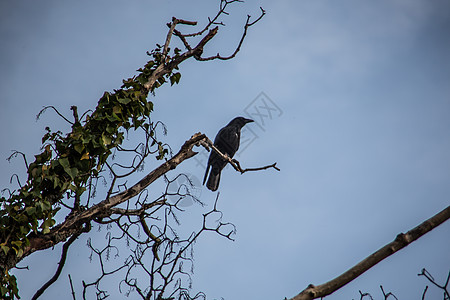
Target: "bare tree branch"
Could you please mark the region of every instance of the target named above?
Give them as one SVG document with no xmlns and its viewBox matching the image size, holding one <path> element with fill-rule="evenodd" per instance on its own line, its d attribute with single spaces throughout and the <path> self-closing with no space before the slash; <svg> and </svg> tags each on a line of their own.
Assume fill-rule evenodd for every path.
<svg viewBox="0 0 450 300">
<path fill-rule="evenodd" d="M 73 285 L 71 276 L 72 275 L 68 274 L 70 285 L 72 294 L 73 300 L 76 300 L 76 296 Z"/>
<path fill-rule="evenodd" d="M 202 61 L 207 61 L 216 59 L 223 60 L 228 60 L 234 58 L 240 50 L 241 47 L 245 38 L 249 27 L 253 25 L 259 21 L 265 14 L 265 10 L 261 7 L 260 6 L 261 13 L 258 18 L 254 21 L 250 22 L 251 17 L 249 14 L 247 17 L 246 23 L 244 26 L 244 31 L 238 44 L 238 45 L 235 50 L 231 55 L 227 56 L 223 56 L 218 53 L 214 56 L 207 57 L 205 58 L 199 57 L 195 57 L 197 60 Z"/>
<path fill-rule="evenodd" d="M 226 10 L 227 6 L 236 2 L 244 2 L 241 0 L 220 0 L 220 7 L 215 17 L 212 18 L 212 19 L 208 17 L 208 22 L 205 27 L 201 30 L 197 32 L 188 34 L 184 34 L 183 37 L 193 37 L 201 35 L 206 31 L 213 25 L 224 25 L 223 22 L 218 22 L 219 17 L 222 15 L 229 15 L 229 14 Z"/>
<path fill-rule="evenodd" d="M 18 155 L 22 156 L 23 159 L 25 164 L 26 169 L 28 169 L 29 165 L 26 158 L 25 154 L 23 152 L 15 150 L 11 151 L 13 152 L 7 159 L 9 163 L 12 160 L 10 159 L 17 157 Z"/>
<path fill-rule="evenodd" d="M 428 289 L 428 286 L 426 286 L 422 295 L 422 298 L 420 299 L 425 300 L 425 296 Z"/>
<path fill-rule="evenodd" d="M 444 298 L 444 300 L 450 299 L 450 294 L 448 289 L 448 285 L 450 280 L 450 270 L 445 283 L 445 284 L 442 285 L 438 284 L 431 274 L 424 268 L 423 268 L 421 272 L 421 273 L 418 274 L 418 276 L 423 276 L 427 278 L 427 280 L 440 289 L 443 290 Z M 423 294 L 422 299 L 424 299 L 426 291 L 428 287 L 428 285 Z"/>
<path fill-rule="evenodd" d="M 112 208 L 128 200 L 137 195 L 157 179 L 169 171 L 174 169 L 185 160 L 190 158 L 198 153 L 192 150 L 193 146 L 206 137 L 205 134 L 197 133 L 184 143 L 179 152 L 173 157 L 155 169 L 137 183 L 124 191 L 108 198 L 93 206 L 81 212 L 69 215 L 64 222 L 52 228 L 48 234 L 36 234 L 32 233 L 29 238 L 30 245 L 24 249 L 24 253 L 21 259 L 38 250 L 49 248 L 62 241 L 76 232 L 77 228 L 84 223 L 92 220 L 96 218 L 100 218 L 108 216 L 113 213 Z"/>
<path fill-rule="evenodd" d="M 385 300 L 386 300 L 390 297 L 392 297 L 396 299 L 397 300 L 399 299 L 391 292 L 386 293 L 384 290 L 382 285 L 380 285 L 380 288 L 383 294 Z"/>
<path fill-rule="evenodd" d="M 182 62 L 187 59 L 194 56 L 195 57 L 199 56 L 203 52 L 203 48 L 217 33 L 219 27 L 215 27 L 208 32 L 196 46 L 187 51 L 180 55 L 173 58 L 170 62 L 161 64 L 155 69 L 151 76 L 149 76 L 148 81 L 143 85 L 148 91 L 152 91 L 155 83 L 157 79 L 169 73 Z M 168 34 L 165 44 L 169 43 L 173 32 L 172 27 L 174 30 L 176 23 L 174 21 Z"/>
<path fill-rule="evenodd" d="M 68 123 L 72 125 L 75 123 L 67 119 L 64 115 L 60 113 L 58 109 L 57 109 L 53 106 L 49 105 L 51 106 L 46 106 L 38 113 L 36 117 L 36 122 L 46 110 L 50 108 L 55 111 L 58 115 Z"/>
<path fill-rule="evenodd" d="M 227 154 L 222 153 L 219 149 L 217 149 L 212 141 L 206 137 L 206 138 L 200 141 L 201 145 L 205 147 L 208 152 L 210 148 L 231 165 L 234 169 L 242 174 L 249 171 L 258 171 L 273 168 L 278 171 L 280 171 L 280 169 L 276 166 L 276 162 L 270 165 L 264 166 L 263 167 L 251 168 L 242 169 L 239 162 L 235 159 L 230 158 Z"/>
<path fill-rule="evenodd" d="M 87 232 L 91 229 L 87 228 L 84 228 L 78 232 L 70 237 L 68 241 L 63 245 L 62 252 L 60 260 L 58 264 L 58 267 L 53 277 L 48 281 L 37 291 L 36 292 L 32 298 L 32 300 L 38 299 L 45 291 L 45 290 L 53 284 L 59 277 L 65 264 L 69 247 L 83 232 Z M 73 286 L 72 289 L 73 291 Z"/>
<path fill-rule="evenodd" d="M 378 263 L 411 243 L 446 221 L 450 218 L 450 205 L 448 207 L 409 231 L 405 234 L 401 233 L 397 236 L 395 240 L 373 253 L 365 259 L 344 273 L 328 282 L 321 285 L 315 286 L 311 284 L 304 290 L 290 300 L 309 300 L 324 297 L 331 294 L 356 278 L 371 268 Z"/>
</svg>

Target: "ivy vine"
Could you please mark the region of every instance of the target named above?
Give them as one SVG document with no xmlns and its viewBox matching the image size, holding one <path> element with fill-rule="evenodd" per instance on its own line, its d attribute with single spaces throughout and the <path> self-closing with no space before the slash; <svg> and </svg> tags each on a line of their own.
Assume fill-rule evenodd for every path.
<svg viewBox="0 0 450 300">
<path fill-rule="evenodd" d="M 54 218 L 59 208 L 58 203 L 66 194 L 68 198 L 75 198 L 74 209 L 79 209 L 79 199 L 85 191 L 89 179 L 97 177 L 115 148 L 122 144 L 125 134 L 130 130 L 143 127 L 150 135 L 154 136 L 153 128 L 149 127 L 148 121 L 153 110 L 153 103 L 147 99 L 150 92 L 154 95 L 154 90 L 170 80 L 171 85 L 179 82 L 181 75 L 177 70 L 177 66 L 164 75 L 159 77 L 152 87 L 146 89 L 145 85 L 157 67 L 171 59 L 170 55 L 162 55 L 161 46 L 157 45 L 155 49 L 147 53 L 151 58 L 144 67 L 137 70 L 139 74 L 123 81 L 121 88 L 112 92 L 105 92 L 98 102 L 97 107 L 90 115 L 86 114 L 79 121 L 76 107 L 72 106 L 74 121 L 70 132 L 64 135 L 61 131 L 53 131 L 47 127 L 46 132 L 42 139 L 42 152 L 36 155 L 34 161 L 27 166 L 28 177 L 26 183 L 7 197 L 0 197 L 0 245 L 1 257 L 6 257 L 12 253 L 17 257 L 22 257 L 25 248 L 31 246 L 28 237 L 30 233 L 49 233 L 52 226 L 56 223 Z M 16 278 L 6 269 L 0 269 L 1 275 L 0 298 L 5 300 L 19 298 Z M 158 148 L 156 159 L 163 159 L 168 152 L 161 142 L 153 139 Z M 176 48 L 173 52 L 173 58 L 179 56 L 180 50 Z"/>
</svg>

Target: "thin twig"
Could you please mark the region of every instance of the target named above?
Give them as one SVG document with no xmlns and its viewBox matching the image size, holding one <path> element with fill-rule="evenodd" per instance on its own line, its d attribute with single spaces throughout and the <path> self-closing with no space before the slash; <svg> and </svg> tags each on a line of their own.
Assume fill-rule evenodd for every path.
<svg viewBox="0 0 450 300">
<path fill-rule="evenodd" d="M 219 10 L 214 18 L 208 18 L 208 22 L 205 27 L 201 30 L 197 32 L 183 35 L 185 37 L 193 37 L 201 35 L 205 32 L 213 25 L 225 25 L 221 22 L 217 22 L 217 19 L 223 14 L 227 15 L 230 14 L 226 12 L 226 9 L 228 5 L 236 2 L 244 2 L 241 0 L 221 0 Z"/>
<path fill-rule="evenodd" d="M 424 290 L 424 291 L 422 295 L 422 300 L 425 300 L 425 296 L 428 289 L 428 285 L 427 285 Z"/>
<path fill-rule="evenodd" d="M 73 300 L 76 300 L 76 296 L 73 285 L 72 281 L 71 276 L 69 273 L 68 275 L 71 289 L 72 292 Z"/>
<path fill-rule="evenodd" d="M 58 267 L 55 273 L 52 278 L 48 281 L 37 291 L 36 292 L 32 298 L 32 300 L 36 300 L 37 299 L 43 294 L 45 290 L 53 284 L 59 277 L 65 264 L 66 259 L 68 250 L 70 246 L 79 236 L 82 232 L 86 231 L 86 226 L 83 230 L 76 233 L 70 237 L 68 241 L 64 243 L 60 260 L 58 264 Z"/>
<path fill-rule="evenodd" d="M 249 14 L 247 17 L 246 23 L 244 26 L 244 31 L 239 42 L 237 47 L 236 47 L 234 52 L 231 55 L 227 56 L 221 56 L 218 52 L 216 55 L 204 58 L 200 57 L 195 57 L 197 60 L 202 61 L 207 61 L 216 59 L 223 60 L 229 60 L 235 57 L 240 50 L 247 33 L 249 27 L 250 27 L 259 21 L 264 16 L 266 12 L 265 11 L 262 7 L 260 7 L 261 13 L 260 15 L 255 21 L 251 22 L 250 21 L 251 16 Z"/>
<path fill-rule="evenodd" d="M 444 299 L 450 299 L 450 294 L 447 288 L 450 278 L 450 270 L 445 283 L 446 284 L 442 285 L 438 284 L 431 274 L 424 268 L 423 268 L 421 273 L 418 274 L 418 276 L 423 276 L 427 278 L 429 282 L 430 282 L 434 285 L 440 289 L 442 289 L 444 292 Z"/>
<path fill-rule="evenodd" d="M 12 150 L 13 153 L 7 158 L 7 161 L 10 162 L 13 157 L 17 157 L 17 155 L 21 155 L 23 159 L 27 170 L 28 170 L 29 165 L 27 161 L 26 156 L 23 152 L 15 150 Z"/>
<path fill-rule="evenodd" d="M 36 119 L 37 120 L 39 120 L 40 116 L 48 109 L 50 108 L 54 110 L 57 114 L 67 122 L 72 125 L 75 124 L 69 120 L 63 115 L 53 106 L 49 105 L 51 106 L 46 106 L 37 114 Z"/>
</svg>

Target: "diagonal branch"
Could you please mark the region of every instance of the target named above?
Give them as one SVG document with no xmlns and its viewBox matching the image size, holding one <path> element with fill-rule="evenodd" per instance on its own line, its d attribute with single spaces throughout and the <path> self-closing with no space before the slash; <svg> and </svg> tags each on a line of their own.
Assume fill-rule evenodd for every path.
<svg viewBox="0 0 450 300">
<path fill-rule="evenodd" d="M 185 142 L 178 153 L 173 157 L 148 174 L 137 183 L 128 189 L 107 199 L 106 199 L 83 212 L 79 215 L 73 217 L 65 221 L 58 229 L 59 230 L 70 227 L 79 222 L 83 222 L 97 218 L 101 218 L 110 215 L 111 213 L 110 209 L 134 197 L 146 188 L 152 183 L 164 174 L 171 170 L 175 169 L 181 162 L 198 154 L 192 150 L 193 146 L 206 137 L 204 134 L 198 133 L 192 136 L 189 140 Z"/>
<path fill-rule="evenodd" d="M 64 241 L 78 232 L 83 225 L 97 218 L 103 218 L 121 211 L 113 210 L 112 208 L 132 198 L 137 195 L 156 180 L 169 171 L 174 169 L 185 160 L 190 158 L 198 154 L 191 149 L 207 136 L 197 132 L 188 140 L 183 144 L 179 152 L 169 160 L 162 164 L 147 175 L 134 185 L 126 190 L 108 198 L 95 205 L 83 211 L 77 212 L 68 216 L 64 222 L 52 228 L 49 233 L 45 234 L 41 233 L 32 233 L 28 236 L 29 244 L 24 250 L 23 255 L 19 258 L 11 254 L 5 261 L 5 265 L 9 268 L 13 267 L 21 260 L 36 251 L 46 249 Z"/>
<path fill-rule="evenodd" d="M 397 236 L 395 240 L 381 248 L 353 267 L 339 276 L 324 284 L 316 286 L 311 284 L 299 294 L 291 299 L 289 300 L 309 300 L 324 297 L 336 291 L 362 274 L 386 258 L 405 247 L 441 224 L 450 218 L 450 205 L 448 207 L 409 231 L 405 234 L 401 233 Z"/>
<path fill-rule="evenodd" d="M 65 240 L 75 234 L 82 228 L 83 224 L 89 223 L 93 220 L 100 220 L 115 214 L 123 213 L 126 215 L 138 215 L 142 213 L 143 209 L 131 210 L 126 210 L 116 207 L 120 204 L 136 196 L 156 180 L 165 174 L 169 171 L 174 169 L 185 160 L 195 156 L 198 152 L 192 151 L 193 147 L 202 145 L 208 149 L 210 147 L 226 160 L 238 171 L 242 173 L 249 171 L 264 170 L 262 169 L 273 168 L 277 170 L 276 163 L 268 166 L 257 168 L 242 169 L 237 161 L 230 158 L 226 155 L 221 153 L 205 135 L 201 133 L 197 133 L 184 143 L 178 153 L 170 159 L 152 171 L 131 187 L 92 206 L 82 211 L 77 212 L 68 216 L 64 222 L 52 228 L 49 233 L 45 234 L 40 233 L 36 234 L 34 233 L 30 234 L 28 238 L 30 243 L 29 246 L 25 247 L 23 256 L 10 261 L 8 265 L 14 266 L 22 259 L 27 256 L 36 251 L 49 248 Z M 150 207 L 159 204 L 157 202 L 148 204 Z"/>
</svg>

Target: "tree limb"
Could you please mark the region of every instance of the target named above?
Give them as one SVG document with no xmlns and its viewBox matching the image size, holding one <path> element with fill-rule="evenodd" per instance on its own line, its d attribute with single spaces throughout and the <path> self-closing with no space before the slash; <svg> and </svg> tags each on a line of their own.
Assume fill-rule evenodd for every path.
<svg viewBox="0 0 450 300">
<path fill-rule="evenodd" d="M 309 300 L 324 297 L 336 291 L 348 283 L 355 279 L 378 263 L 411 243 L 446 221 L 450 218 L 450 205 L 448 207 L 409 231 L 405 234 L 402 233 L 398 234 L 395 240 L 376 251 L 353 267 L 339 276 L 324 284 L 316 286 L 311 284 L 304 290 L 290 300 Z"/>
<path fill-rule="evenodd" d="M 203 47 L 216 35 L 218 31 L 217 26 L 209 31 L 196 46 L 187 51 L 180 55 L 173 58 L 170 62 L 166 63 L 165 62 L 159 65 L 148 79 L 144 86 L 148 91 L 152 91 L 155 83 L 157 79 L 169 73 L 182 62 L 187 59 L 194 56 L 195 57 L 199 56 L 203 51 Z M 165 45 L 168 45 L 175 29 L 175 26 L 177 23 L 188 24 L 187 21 L 182 22 L 178 19 L 174 18 L 173 24 L 171 24 L 169 32 L 166 38 Z M 164 57 L 168 54 L 163 52 Z M 167 47 L 163 50 L 167 52 Z"/>
<path fill-rule="evenodd" d="M 155 169 L 134 185 L 122 192 L 110 197 L 91 207 L 85 210 L 69 215 L 64 222 L 52 228 L 49 233 L 45 234 L 41 233 L 36 234 L 32 233 L 28 236 L 30 242 L 29 246 L 25 247 L 23 255 L 19 258 L 9 255 L 5 265 L 9 268 L 13 267 L 21 260 L 36 251 L 46 249 L 66 240 L 68 238 L 73 235 L 85 224 L 96 218 L 106 217 L 118 212 L 110 209 L 128 200 L 137 195 L 143 190 L 160 177 L 169 171 L 174 169 L 185 160 L 198 154 L 191 149 L 207 136 L 203 134 L 197 133 L 184 143 L 178 153 L 170 159 Z"/>
<path fill-rule="evenodd" d="M 276 166 L 276 162 L 270 165 L 264 166 L 263 167 L 251 168 L 242 169 L 239 162 L 235 159 L 230 158 L 228 155 L 223 153 L 216 147 L 215 146 L 211 140 L 206 137 L 206 138 L 200 141 L 200 142 L 209 152 L 209 148 L 210 148 L 214 151 L 223 159 L 229 163 L 231 164 L 234 169 L 242 174 L 249 171 L 255 171 L 264 170 L 269 168 L 273 168 L 278 171 L 280 171 L 280 169 Z"/>
<path fill-rule="evenodd" d="M 255 21 L 251 22 L 250 21 L 251 16 L 249 14 L 247 17 L 246 23 L 244 26 L 244 31 L 238 44 L 238 45 L 235 50 L 231 55 L 227 56 L 223 56 L 218 53 L 216 55 L 204 58 L 200 57 L 194 57 L 198 60 L 201 61 L 205 61 L 217 59 L 222 60 L 228 60 L 234 58 L 240 50 L 241 47 L 245 38 L 249 27 L 253 25 L 259 21 L 265 14 L 265 10 L 261 7 L 260 6 L 261 13 L 260 15 Z"/>
<path fill-rule="evenodd" d="M 32 300 L 38 299 L 44 292 L 47 288 L 51 286 L 59 277 L 65 264 L 66 259 L 68 250 L 71 244 L 84 232 L 90 231 L 88 230 L 90 229 L 86 227 L 70 237 L 70 238 L 63 246 L 61 257 L 60 261 L 59 262 L 58 267 L 53 277 L 49 280 L 37 291 L 36 292 L 32 298 Z M 73 291 L 73 286 L 72 289 Z"/>
</svg>

